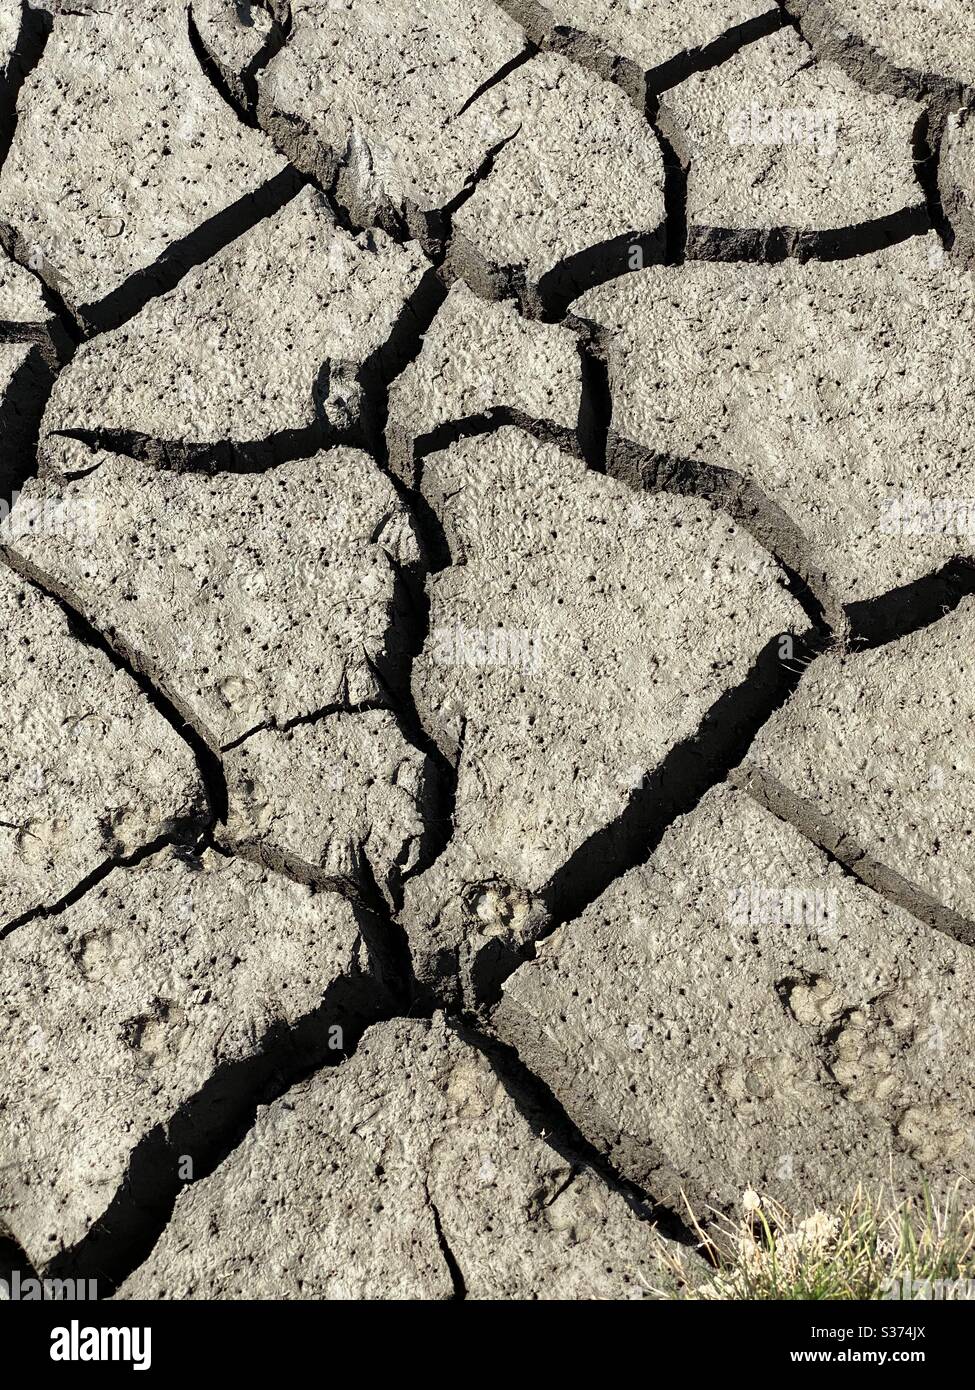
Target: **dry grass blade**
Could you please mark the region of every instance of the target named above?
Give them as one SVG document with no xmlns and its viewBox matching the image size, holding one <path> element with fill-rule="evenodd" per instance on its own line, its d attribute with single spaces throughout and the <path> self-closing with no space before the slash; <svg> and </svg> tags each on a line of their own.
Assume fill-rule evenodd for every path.
<svg viewBox="0 0 975 1390">
<path fill-rule="evenodd" d="M 797 1301 L 975 1299 L 975 1208 L 962 1203 L 960 1183 L 940 1204 L 930 1198 L 893 1200 L 883 1193 L 869 1194 L 859 1187 L 848 1202 L 831 1211 L 817 1210 L 799 1219 L 773 1199 L 749 1190 L 743 1196 L 741 1214 L 736 1220 L 714 1210 L 699 1214 L 685 1198 L 689 1219 L 713 1271 L 703 1279 L 693 1277 L 691 1264 L 669 1247 L 660 1247 L 666 1288 L 680 1287 L 679 1297 L 692 1300 Z M 674 1297 L 673 1293 L 657 1287 L 648 1291 L 659 1297 Z"/>
</svg>

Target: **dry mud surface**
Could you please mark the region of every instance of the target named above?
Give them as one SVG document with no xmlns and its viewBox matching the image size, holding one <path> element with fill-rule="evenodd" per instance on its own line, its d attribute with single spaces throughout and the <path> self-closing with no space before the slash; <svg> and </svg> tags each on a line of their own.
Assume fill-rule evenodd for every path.
<svg viewBox="0 0 975 1390">
<path fill-rule="evenodd" d="M 380 0 L 0 0 L 0 643 L 0 1264 L 97 1282 L 101 1296 L 123 1298 L 624 1298 L 659 1287 L 653 1232 L 689 1245 L 681 1201 L 732 1212 L 749 1185 L 800 1211 L 847 1197 L 857 1184 L 940 1194 L 975 1169 L 975 486 L 975 20 L 965 0 Z"/>
</svg>

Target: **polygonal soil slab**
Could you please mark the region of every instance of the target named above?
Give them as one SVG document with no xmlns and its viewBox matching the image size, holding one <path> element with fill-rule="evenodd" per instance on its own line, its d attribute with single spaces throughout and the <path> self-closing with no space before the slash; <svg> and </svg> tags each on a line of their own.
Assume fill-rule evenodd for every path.
<svg viewBox="0 0 975 1390">
<path fill-rule="evenodd" d="M 417 562 L 416 542 L 406 509 L 376 464 L 362 452 L 338 448 L 255 475 L 176 473 L 114 454 L 92 451 L 86 456 L 90 472 L 66 485 L 53 478 L 30 481 L 22 499 L 33 506 L 66 504 L 98 510 L 99 526 L 93 534 L 61 534 L 57 528 L 24 529 L 15 507 L 7 526 L 18 527 L 13 549 L 53 587 L 70 593 L 92 623 L 163 689 L 215 749 L 223 747 L 266 725 L 281 725 L 332 706 L 349 707 L 381 696 L 384 679 L 396 680 L 404 653 L 403 610 L 398 569 Z"/>
<path fill-rule="evenodd" d="M 594 68 L 601 74 L 621 82 L 636 101 L 642 100 L 646 77 L 653 91 L 670 85 L 679 78 L 682 61 L 724 36 L 767 16 L 772 8 L 763 0 L 691 0 L 678 6 L 653 0 L 499 0 L 503 8 L 518 19 L 533 42 L 567 51 L 574 59 Z"/>
<path fill-rule="evenodd" d="M 141 6 L 137 24 L 129 11 L 56 13 L 43 57 L 21 89 L 15 138 L 0 178 L 0 220 L 12 225 L 25 249 L 40 259 L 44 272 L 82 319 L 92 318 L 93 307 L 161 257 L 179 256 L 179 243 L 202 224 L 259 189 L 284 167 L 284 161 L 258 134 L 247 129 L 217 99 L 190 44 L 184 5 L 159 3 Z"/>
<path fill-rule="evenodd" d="M 947 519 L 915 527 L 902 522 L 923 501 L 968 499 L 975 448 L 975 388 L 967 368 L 975 317 L 975 285 L 929 236 L 848 261 L 760 266 L 689 263 L 677 269 L 656 266 L 621 278 L 580 298 L 575 309 L 606 329 L 615 431 L 655 454 L 720 465 L 752 480 L 795 521 L 808 543 L 804 572 L 825 574 L 839 600 L 869 599 L 936 569 L 948 557 L 971 554 L 972 537 L 957 525 L 957 506 L 946 510 Z"/>
<path fill-rule="evenodd" d="M 803 824 L 817 837 L 843 838 L 842 857 L 855 865 L 863 855 L 966 919 L 975 920 L 975 852 L 971 838 L 975 815 L 975 600 L 967 597 L 955 612 L 908 636 L 873 650 L 829 653 L 811 665 L 790 703 L 772 717 L 751 747 L 743 769 L 801 799 Z"/>
<path fill-rule="evenodd" d="M 559 56 L 545 54 L 518 69 L 484 95 L 470 114 L 515 131 L 453 218 L 454 238 L 451 255 L 469 283 L 499 292 L 513 289 L 531 297 L 536 286 L 543 302 L 546 279 L 563 262 L 605 242 L 621 238 L 654 236 L 664 223 L 664 169 L 660 147 L 647 121 L 614 85 L 594 80 L 591 74 Z"/>
<path fill-rule="evenodd" d="M 412 479 L 415 456 L 425 456 L 453 425 L 455 435 L 476 431 L 499 419 L 551 434 L 567 443 L 579 427 L 582 398 L 582 370 L 576 339 L 565 327 L 526 320 L 511 303 L 491 303 L 474 294 L 462 280 L 455 283 L 425 337 L 420 354 L 395 381 L 390 389 L 387 437 L 392 465 L 403 478 Z"/>
<path fill-rule="evenodd" d="M 130 870 L 117 869 L 53 922 L 41 920 L 20 928 L 0 943 L 0 1017 L 7 1050 L 0 1103 L 0 1216 L 38 1270 L 88 1236 L 97 1223 L 106 1225 L 107 1239 L 123 1233 L 130 1208 L 175 1184 L 176 1174 L 198 1176 L 214 1138 L 241 1120 L 261 1085 L 293 1052 L 308 1064 L 353 1047 L 357 1030 L 379 995 L 351 906 L 335 894 L 320 895 L 256 867 L 207 852 L 201 861 L 184 861 L 168 851 Z"/>
<path fill-rule="evenodd" d="M 860 83 L 872 90 L 908 95 L 954 96 L 960 89 L 970 89 L 975 71 L 975 29 L 968 0 L 787 0 L 787 10 L 799 19 L 802 30 L 820 58 L 836 58 Z"/>
<path fill-rule="evenodd" d="M 665 103 L 676 141 L 689 165 L 687 207 L 690 241 L 697 255 L 719 254 L 748 241 L 727 233 L 784 228 L 810 231 L 843 228 L 923 206 L 923 196 L 914 172 L 912 133 L 922 109 L 915 103 L 865 92 L 835 65 L 814 62 L 811 50 L 791 28 L 745 47 L 721 66 L 694 75 L 666 94 Z"/>
<path fill-rule="evenodd" d="M 308 439 L 309 445 L 329 427 L 342 428 L 359 418 L 362 365 L 383 346 L 427 266 L 417 246 L 396 246 L 381 231 L 354 239 L 337 227 L 321 194 L 307 188 L 281 210 L 187 276 L 175 290 L 154 301 L 124 327 L 84 345 L 59 379 L 47 412 L 43 445 L 47 466 L 69 472 L 77 465 L 78 451 L 56 437 L 60 429 L 119 438 L 153 456 L 221 462 L 266 461 Z"/>
<path fill-rule="evenodd" d="M 769 557 L 745 534 L 701 502 L 659 494 L 636 500 L 623 485 L 587 470 L 583 463 L 512 428 L 464 442 L 425 461 L 423 492 L 443 523 L 454 564 L 431 578 L 429 638 L 413 669 L 413 689 L 421 719 L 458 771 L 453 840 L 429 873 L 407 885 L 407 919 L 418 967 L 467 938 L 475 949 L 532 931 L 531 901 L 590 836 L 620 815 L 643 780 L 679 741 L 691 738 L 718 697 L 744 681 L 757 658 L 777 634 L 807 626 Z"/>
<path fill-rule="evenodd" d="M 57 605 L 3 566 L 0 570 L 0 600 L 3 610 L 3 697 L 0 724 L 0 929 L 29 912 L 56 904 L 88 875 L 115 856 L 132 854 L 163 834 L 200 829 L 206 817 L 206 800 L 190 749 L 143 696 L 131 678 L 74 635 Z M 47 514 L 47 524 L 78 525 L 88 539 L 91 531 L 81 513 Z"/>
<path fill-rule="evenodd" d="M 619 1195 L 537 1136 L 486 1060 L 438 1018 L 432 1023 L 398 1021 L 369 1029 L 350 1061 L 319 1074 L 259 1113 L 255 1128 L 210 1178 L 186 1190 L 152 1255 L 121 1287 L 120 1298 L 411 1299 L 561 1299 L 635 1297 L 663 1283 L 651 1227 Z"/>
<path fill-rule="evenodd" d="M 424 758 L 403 736 L 392 713 L 378 710 L 331 714 L 286 729 L 257 732 L 225 756 L 230 811 L 222 839 L 235 850 L 303 881 L 323 887 L 347 889 L 373 881 L 390 898 L 404 873 L 414 868 L 425 833 L 423 816 Z"/>
<path fill-rule="evenodd" d="M 483 87 L 522 51 L 523 38 L 517 26 L 499 9 L 465 0 L 350 0 L 339 7 L 324 6 L 317 0 L 295 0 L 289 42 L 260 76 L 259 120 L 298 167 L 313 173 L 325 187 L 337 180 L 337 195 L 359 225 L 409 226 L 413 235 L 427 237 L 443 229 L 436 214 L 459 195 L 494 147 L 517 128 L 517 118 L 501 129 L 489 119 L 462 118 Z"/>
<path fill-rule="evenodd" d="M 861 1184 L 873 1192 L 888 1184 L 918 1196 L 925 1181 L 939 1198 L 975 1168 L 975 1147 L 970 1122 L 975 1086 L 968 1018 L 975 1000 L 975 955 L 858 884 L 799 834 L 727 786 L 709 793 L 693 813 L 675 822 L 645 868 L 634 870 L 538 948 L 538 958 L 509 978 L 494 1022 L 498 1032 L 549 1085 L 589 1139 L 609 1151 L 617 1167 L 665 1200 L 736 1206 L 748 1186 L 805 1212 L 844 1199 Z"/>
</svg>

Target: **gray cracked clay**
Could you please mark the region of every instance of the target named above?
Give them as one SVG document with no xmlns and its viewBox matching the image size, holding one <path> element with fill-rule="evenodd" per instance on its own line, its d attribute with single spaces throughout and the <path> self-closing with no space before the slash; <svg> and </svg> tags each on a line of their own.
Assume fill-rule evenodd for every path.
<svg viewBox="0 0 975 1390">
<path fill-rule="evenodd" d="M 248 81 L 268 54 L 272 44 L 281 41 L 288 10 L 287 0 L 272 0 L 267 4 L 243 0 L 192 0 L 191 11 L 194 23 L 201 40 L 237 103 L 245 110 L 250 104 L 251 92 Z"/>
<path fill-rule="evenodd" d="M 479 297 L 462 281 L 456 281 L 426 335 L 420 353 L 395 381 L 390 392 L 387 437 L 392 466 L 402 477 L 413 479 L 416 452 L 428 453 L 439 431 L 453 424 L 461 434 L 465 422 L 516 416 L 522 423 L 567 440 L 577 430 L 582 402 L 582 368 L 575 336 L 562 326 L 526 320 L 511 302 L 490 302 Z"/>
<path fill-rule="evenodd" d="M 802 800 L 811 827 L 824 822 L 843 835 L 852 863 L 864 854 L 967 920 L 975 920 L 975 861 L 970 830 L 975 813 L 975 761 L 972 756 L 975 710 L 972 651 L 975 644 L 975 601 L 966 597 L 956 611 L 916 633 L 873 650 L 829 653 L 811 665 L 790 704 L 771 718 L 749 751 L 745 765 Z"/>
<path fill-rule="evenodd" d="M 0 177 L 0 220 L 12 225 L 26 253 L 36 256 L 45 274 L 82 318 L 134 274 L 147 268 L 205 222 L 257 189 L 285 167 L 282 157 L 217 102 L 190 45 L 184 5 L 149 4 L 140 11 L 138 28 L 124 12 L 56 13 L 43 57 L 21 90 L 14 141 Z"/>
<path fill-rule="evenodd" d="M 844 261 L 752 266 L 691 262 L 679 268 L 652 267 L 609 283 L 576 300 L 575 310 L 603 326 L 614 403 L 613 429 L 651 453 L 727 468 L 753 481 L 791 518 L 805 538 L 804 573 L 825 575 L 827 585 L 841 602 L 869 599 L 924 576 L 952 557 L 972 555 L 971 535 L 958 523 L 959 507 L 971 493 L 968 481 L 975 444 L 975 393 L 966 367 L 975 317 L 975 282 L 949 258 L 933 234 Z M 916 503 L 943 498 L 948 506 L 925 523 Z"/>
<path fill-rule="evenodd" d="M 317 6 L 295 6 L 291 39 L 260 77 L 259 121 L 293 160 L 335 191 L 356 222 L 408 230 L 431 246 L 447 235 L 446 213 L 453 208 L 456 264 L 492 283 L 516 275 L 533 284 L 561 260 L 619 234 L 656 231 L 664 217 L 662 156 L 649 126 L 614 86 L 593 83 L 573 65 L 554 55 L 542 55 L 506 74 L 507 67 L 524 51 L 519 30 L 500 9 L 474 7 L 465 0 L 431 0 L 421 7 L 357 0 L 325 16 Z"/>
<path fill-rule="evenodd" d="M 802 1213 L 846 1200 L 857 1185 L 939 1197 L 974 1175 L 970 1014 L 975 988 L 972 723 L 973 201 L 971 106 L 975 35 L 965 0 L 299 0 L 91 1 L 0 1 L 0 272 L 0 599 L 6 608 L 0 830 L 0 1226 L 40 1273 L 107 1272 L 124 1297 L 618 1298 L 660 1288 L 653 1205 L 736 1208 L 749 1185 Z M 783 640 L 816 624 L 809 647 Z"/>
<path fill-rule="evenodd" d="M 208 853 L 191 862 L 167 850 L 135 868 L 119 869 L 60 916 L 57 931 L 45 919 L 20 928 L 0 944 L 0 1008 L 8 1060 L 2 1077 L 4 1124 L 0 1138 L 0 1219 L 39 1270 L 89 1236 L 116 1199 L 146 1200 L 154 1185 L 171 1180 L 179 1158 L 167 1145 L 199 1164 L 208 1128 L 232 1115 L 242 1091 L 260 1081 L 263 1055 L 277 1038 L 306 1029 L 307 1057 L 328 1058 L 329 1028 L 338 1027 L 351 1040 L 363 1009 L 381 998 L 351 907 L 335 894 L 318 895 L 254 865 Z"/>
<path fill-rule="evenodd" d="M 676 1206 L 684 1190 L 695 1203 L 733 1208 L 747 1186 L 806 1211 L 842 1200 L 859 1185 L 916 1192 L 924 1179 L 941 1198 L 975 1165 L 970 1116 L 974 1095 L 966 1021 L 975 978 L 971 952 L 859 885 L 799 834 L 739 792 L 726 787 L 710 792 L 693 813 L 674 822 L 646 867 L 633 870 L 538 948 L 538 957 L 509 978 L 493 1022 L 498 1032 L 550 1086 L 587 1137 L 611 1153 L 618 1168 Z"/>
<path fill-rule="evenodd" d="M 499 8 L 458 0 L 352 0 L 338 8 L 322 7 L 316 0 L 298 0 L 292 6 L 292 31 L 287 45 L 260 76 L 259 119 L 293 161 L 328 186 L 335 180 L 338 196 L 360 225 L 408 226 L 415 236 L 437 235 L 440 210 L 458 196 L 495 146 L 511 134 L 518 121 L 502 127 L 490 119 L 464 119 L 465 108 L 523 48 L 522 34 Z"/>
<path fill-rule="evenodd" d="M 837 58 L 868 90 L 955 98 L 959 91 L 970 90 L 975 66 L 975 35 L 968 0 L 818 0 L 787 0 L 786 9 L 795 16 L 819 56 Z"/>
<path fill-rule="evenodd" d="M 461 1292 L 471 1299 L 615 1298 L 644 1296 L 666 1282 L 650 1226 L 622 1198 L 534 1133 L 485 1058 L 438 1017 L 431 1024 L 403 1020 L 371 1028 L 352 1059 L 296 1088 L 258 1114 L 255 1128 L 214 1176 L 183 1191 L 173 1219 L 150 1258 L 121 1287 L 118 1298 L 451 1299 Z"/>
<path fill-rule="evenodd" d="M 190 749 L 148 701 L 129 676 L 73 633 L 59 606 L 3 565 L 0 569 L 0 598 L 3 608 L 3 717 L 0 723 L 0 930 L 27 913 L 56 905 L 86 877 L 114 858 L 133 854 L 166 833 L 180 830 L 189 836 L 206 820 L 206 799 Z"/>
<path fill-rule="evenodd" d="M 41 283 L 36 276 L 0 251 L 0 330 L 6 335 L 25 335 L 30 328 L 46 329 L 53 317 L 53 312 L 45 302 Z"/>
<path fill-rule="evenodd" d="M 813 63 L 811 50 L 793 30 L 786 29 L 746 47 L 718 68 L 694 74 L 665 94 L 664 103 L 675 141 L 688 164 L 687 217 L 691 243 L 698 254 L 707 256 L 717 228 L 733 232 L 776 227 L 812 231 L 842 228 L 922 207 L 923 195 L 915 175 L 911 136 L 923 108 L 915 102 L 864 92 L 840 68 L 828 63 Z"/>
<path fill-rule="evenodd" d="M 768 13 L 771 7 L 763 0 L 692 0 L 677 7 L 653 0 L 500 0 L 504 10 L 516 17 L 534 42 L 563 50 L 604 76 L 620 82 L 637 102 L 642 99 L 648 74 L 652 89 L 665 82 L 674 61 L 685 59 L 735 29 Z"/>
<path fill-rule="evenodd" d="M 425 833 L 424 756 L 408 743 L 391 712 L 382 709 L 350 713 L 334 712 L 284 730 L 268 730 L 253 734 L 225 756 L 230 808 L 227 826 L 220 837 L 235 852 L 260 861 L 301 881 L 352 892 L 373 880 L 390 900 L 403 876 L 416 867 Z"/>
<path fill-rule="evenodd" d="M 408 883 L 405 916 L 419 970 L 436 976 L 444 950 L 477 950 L 495 937 L 517 942 L 535 929 L 532 901 L 585 840 L 620 815 L 635 791 L 677 742 L 692 737 L 711 705 L 745 678 L 763 648 L 782 632 L 805 630 L 804 615 L 783 587 L 781 572 L 751 538 L 698 501 L 659 494 L 636 499 L 623 485 L 590 472 L 581 461 L 510 427 L 487 438 L 464 441 L 426 460 L 422 489 L 445 529 L 454 564 L 430 580 L 430 635 L 413 669 L 413 691 L 422 719 L 458 772 L 453 839 L 428 873 Z"/>
<path fill-rule="evenodd" d="M 196 457 L 227 461 L 249 443 L 264 444 L 272 456 L 276 437 L 285 449 L 299 431 L 345 427 L 359 420 L 361 402 L 360 369 L 383 346 L 427 266 L 416 245 L 396 246 L 380 231 L 355 238 L 338 228 L 322 196 L 310 188 L 184 278 L 176 289 L 153 301 L 123 327 L 84 344 L 58 380 L 45 414 L 42 464 L 56 471 L 78 467 L 78 449 L 59 431 L 111 432 L 145 437 L 147 451 L 181 460 Z"/>
<path fill-rule="evenodd" d="M 603 243 L 629 236 L 651 238 L 659 234 L 665 216 L 663 155 L 649 124 L 613 84 L 596 82 L 580 68 L 556 55 L 544 54 L 523 65 L 483 96 L 470 115 L 513 131 L 469 197 L 453 216 L 452 259 L 470 283 L 501 291 L 510 286 L 523 290 L 530 305 L 533 291 L 557 266 Z"/>
<path fill-rule="evenodd" d="M 387 478 L 362 451 L 337 448 L 257 474 L 173 472 L 115 454 L 87 452 L 88 473 L 65 485 L 56 478 L 31 480 L 7 522 L 15 552 L 52 587 L 71 596 L 87 617 L 160 686 L 216 750 L 264 726 L 279 726 L 334 705 L 345 709 L 384 696 L 384 681 L 403 679 L 405 633 L 401 568 L 409 572 L 419 558 L 411 519 Z M 31 516 L 62 505 L 98 518 L 98 525 L 68 529 L 31 525 Z"/>
</svg>

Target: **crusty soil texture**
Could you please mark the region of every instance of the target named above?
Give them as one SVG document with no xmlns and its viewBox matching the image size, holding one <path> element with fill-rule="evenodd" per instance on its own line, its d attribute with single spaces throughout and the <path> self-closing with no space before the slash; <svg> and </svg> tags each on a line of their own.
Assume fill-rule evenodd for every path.
<svg viewBox="0 0 975 1390">
<path fill-rule="evenodd" d="M 0 1233 L 6 1262 L 126 1298 L 620 1298 L 658 1287 L 653 1230 L 688 1243 L 681 1199 L 731 1212 L 749 1186 L 801 1213 L 867 1187 L 941 1195 L 973 1172 L 975 948 L 975 115 L 975 18 L 962 0 L 0 0 L 0 668 Z"/>
</svg>

